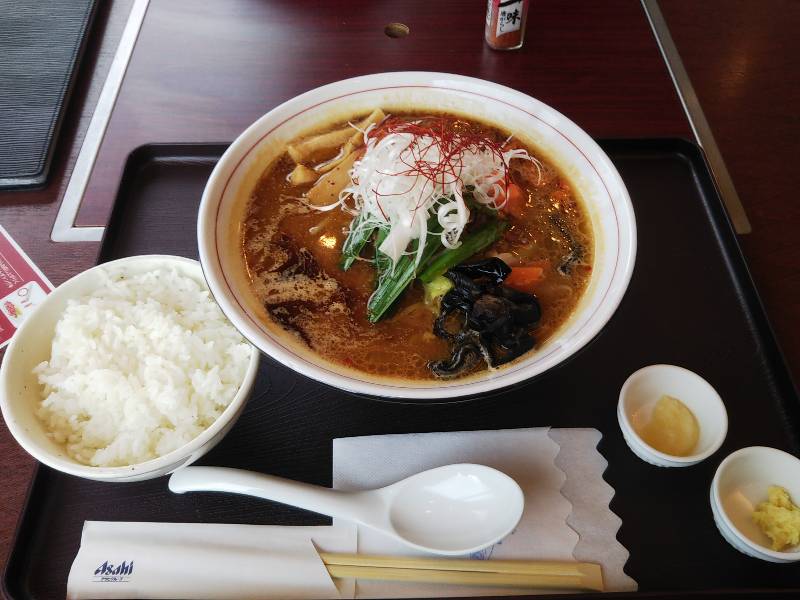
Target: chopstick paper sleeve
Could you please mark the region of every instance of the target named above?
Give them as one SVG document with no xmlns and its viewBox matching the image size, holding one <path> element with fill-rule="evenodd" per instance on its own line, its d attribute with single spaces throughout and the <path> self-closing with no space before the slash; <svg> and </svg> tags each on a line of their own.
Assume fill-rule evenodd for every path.
<svg viewBox="0 0 800 600">
<path fill-rule="evenodd" d="M 282 527 L 243 525 L 202 524 L 85 522 L 80 549 L 70 571 L 67 588 L 67 599 L 121 598 L 228 599 L 266 598 L 270 597 L 291 599 L 352 597 L 352 589 L 337 589 L 315 547 L 330 551 L 355 551 L 355 531 L 349 527 Z"/>
</svg>

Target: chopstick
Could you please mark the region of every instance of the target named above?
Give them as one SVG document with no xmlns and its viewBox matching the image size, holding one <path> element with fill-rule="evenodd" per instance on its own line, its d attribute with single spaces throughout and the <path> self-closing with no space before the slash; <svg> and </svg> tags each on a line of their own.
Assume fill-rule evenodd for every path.
<svg viewBox="0 0 800 600">
<path fill-rule="evenodd" d="M 532 561 L 448 559 L 328 553 L 322 552 L 320 556 L 330 575 L 337 578 L 350 577 L 364 579 L 396 581 L 445 583 L 467 585 L 503 586 L 527 588 L 604 591 L 600 564 L 562 561 Z"/>
</svg>

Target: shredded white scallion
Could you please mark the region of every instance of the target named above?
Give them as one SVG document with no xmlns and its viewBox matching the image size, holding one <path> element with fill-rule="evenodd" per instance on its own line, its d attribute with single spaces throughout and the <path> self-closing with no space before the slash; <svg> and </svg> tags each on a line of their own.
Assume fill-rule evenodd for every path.
<svg viewBox="0 0 800 600">
<path fill-rule="evenodd" d="M 385 228 L 389 232 L 378 249 L 395 263 L 405 254 L 416 253 L 415 262 L 419 265 L 428 235 L 439 235 L 444 248 L 459 247 L 461 236 L 470 219 L 470 211 L 464 198 L 464 191 L 469 189 L 475 202 L 498 210 L 505 204 L 504 184 L 507 180 L 509 162 L 513 159 L 529 160 L 540 168 L 537 160 L 521 148 L 502 150 L 509 143 L 498 144 L 486 139 L 477 139 L 428 127 L 412 130 L 415 122 L 409 127 L 390 130 L 383 135 L 375 135 L 378 125 L 373 124 L 364 131 L 366 149 L 364 155 L 355 162 L 350 172 L 351 183 L 342 190 L 336 203 L 316 208 L 323 211 L 339 207 L 356 215 L 361 214 L 361 226 Z M 439 226 L 430 231 L 430 217 L 434 217 Z M 419 240 L 415 246 L 410 245 L 413 240 Z"/>
</svg>

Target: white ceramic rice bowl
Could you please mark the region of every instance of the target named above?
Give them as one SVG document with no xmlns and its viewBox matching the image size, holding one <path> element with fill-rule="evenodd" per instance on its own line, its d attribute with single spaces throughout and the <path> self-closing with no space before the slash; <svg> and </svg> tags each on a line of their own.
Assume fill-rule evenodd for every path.
<svg viewBox="0 0 800 600">
<path fill-rule="evenodd" d="M 145 462 L 119 467 L 98 467 L 82 464 L 70 457 L 63 446 L 52 441 L 35 413 L 41 398 L 41 388 L 33 371 L 34 366 L 49 358 L 56 325 L 66 307 L 68 300 L 86 296 L 104 281 L 99 270 L 111 267 L 115 269 L 123 268 L 131 274 L 144 273 L 163 266 L 175 267 L 178 272 L 204 284 L 201 267 L 197 261 L 177 256 L 147 255 L 124 258 L 102 264 L 82 272 L 58 287 L 37 307 L 14 335 L 0 367 L 0 408 L 8 429 L 20 445 L 37 460 L 52 468 L 71 475 L 101 481 L 139 481 L 165 475 L 200 458 L 220 441 L 235 423 L 244 408 L 255 378 L 261 354 L 254 347 L 244 379 L 232 401 L 213 424 L 188 443 L 162 456 Z"/>
</svg>

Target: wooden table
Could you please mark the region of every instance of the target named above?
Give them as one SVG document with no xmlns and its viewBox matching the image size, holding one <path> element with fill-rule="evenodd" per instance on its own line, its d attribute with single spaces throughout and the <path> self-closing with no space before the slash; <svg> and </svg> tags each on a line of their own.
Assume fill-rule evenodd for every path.
<svg viewBox="0 0 800 600">
<path fill-rule="evenodd" d="M 139 145 L 154 142 L 230 142 L 244 127 L 275 105 L 315 86 L 351 76 L 393 70 L 445 71 L 479 77 L 517 88 L 561 110 L 595 137 L 692 137 L 690 127 L 640 3 L 632 0 L 589 3 L 578 0 L 535 0 L 523 50 L 509 53 L 492 52 L 483 43 L 484 3 L 362 0 L 344 3 L 241 0 L 199 3 L 188 0 L 152 0 L 75 223 L 81 227 L 107 223 L 127 155 Z M 795 231 L 800 222 L 793 168 L 787 176 L 780 167 L 798 155 L 797 86 L 797 43 L 791 17 L 797 22 L 798 4 L 784 3 L 785 12 L 760 10 L 755 3 L 715 0 L 697 8 L 675 0 L 664 1 L 662 8 L 713 124 L 754 227 L 743 244 L 795 374 L 800 366 L 800 336 L 795 335 L 800 306 L 800 248 Z M 98 20 L 58 148 L 51 182 L 43 191 L 0 193 L 0 221 L 56 285 L 94 264 L 99 243 L 54 243 L 49 240 L 52 224 L 132 0 L 101 4 Z M 4 565 L 34 464 L 0 424 L 0 568 Z M 406 38 L 390 39 L 383 32 L 389 22 L 405 22 L 412 32 Z M 713 35 L 736 28 L 737 38 Z M 781 67 L 788 70 L 789 80 L 779 75 Z M 778 73 L 762 68 L 768 62 Z M 777 127 L 772 116 L 783 117 Z"/>
</svg>

